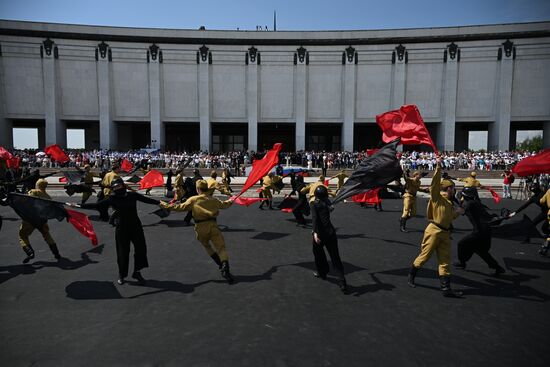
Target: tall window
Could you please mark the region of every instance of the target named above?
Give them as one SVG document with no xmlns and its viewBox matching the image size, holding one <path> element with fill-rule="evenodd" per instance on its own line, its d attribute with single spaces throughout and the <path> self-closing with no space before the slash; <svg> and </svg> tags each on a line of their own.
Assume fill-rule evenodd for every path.
<svg viewBox="0 0 550 367">
<path fill-rule="evenodd" d="M 231 151 L 244 150 L 244 135 L 212 135 L 212 152 L 226 152 Z"/>
</svg>

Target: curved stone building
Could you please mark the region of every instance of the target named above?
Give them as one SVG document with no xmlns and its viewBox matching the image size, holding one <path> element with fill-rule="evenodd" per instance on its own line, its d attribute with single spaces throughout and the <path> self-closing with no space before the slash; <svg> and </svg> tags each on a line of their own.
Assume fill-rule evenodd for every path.
<svg viewBox="0 0 550 367">
<path fill-rule="evenodd" d="M 381 134 L 375 122 L 376 115 L 404 104 L 417 104 L 438 146 L 445 150 L 461 150 L 467 147 L 468 131 L 488 130 L 488 149 L 506 150 L 515 147 L 516 130 L 543 130 L 545 145 L 550 147 L 550 22 L 457 27 L 392 30 L 290 32 L 183 30 L 105 27 L 11 21 L 0 21 L 0 145 L 11 146 L 13 127 L 38 127 L 40 146 L 56 143 L 65 147 L 67 128 L 85 129 L 86 148 L 128 149 L 149 146 L 167 149 L 222 151 L 236 149 L 260 150 L 282 140 L 286 150 L 356 150 L 377 145 Z"/>
</svg>

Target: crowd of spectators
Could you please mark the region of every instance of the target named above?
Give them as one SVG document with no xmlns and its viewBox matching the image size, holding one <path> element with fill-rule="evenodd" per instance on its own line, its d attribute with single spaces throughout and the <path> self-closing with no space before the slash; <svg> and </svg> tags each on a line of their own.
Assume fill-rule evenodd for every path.
<svg viewBox="0 0 550 367">
<path fill-rule="evenodd" d="M 194 168 L 218 169 L 227 168 L 238 170 L 251 164 L 254 159 L 261 158 L 263 154 L 254 152 L 238 151 L 216 154 L 205 152 L 188 153 L 184 152 L 166 152 L 149 149 L 123 152 L 119 151 L 95 150 L 90 151 L 78 150 L 65 150 L 70 159 L 68 166 L 73 167 L 88 164 L 94 168 L 101 169 L 108 169 L 114 161 L 118 161 L 124 158 L 134 164 L 145 164 L 153 168 L 170 168 L 174 169 L 182 165 Z M 488 171 L 508 169 L 522 159 L 536 153 L 523 151 L 487 152 L 441 152 L 444 168 L 448 170 L 479 170 Z M 364 152 L 325 152 L 299 151 L 297 152 L 281 152 L 281 160 L 282 165 L 287 165 L 334 170 L 347 169 L 354 169 L 368 154 Z M 431 170 L 435 169 L 436 155 L 432 152 L 405 151 L 399 154 L 400 162 L 403 169 L 420 170 Z M 15 150 L 14 153 L 21 158 L 23 165 L 31 167 L 55 168 L 59 165 L 52 161 L 48 156 L 37 150 Z"/>
</svg>

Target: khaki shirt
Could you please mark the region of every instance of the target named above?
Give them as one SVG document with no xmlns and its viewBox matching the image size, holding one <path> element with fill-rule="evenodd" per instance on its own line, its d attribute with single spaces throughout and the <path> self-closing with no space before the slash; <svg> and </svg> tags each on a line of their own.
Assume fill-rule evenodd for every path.
<svg viewBox="0 0 550 367">
<path fill-rule="evenodd" d="M 231 200 L 221 201 L 204 193 L 199 195 L 193 196 L 188 199 L 183 203 L 170 205 L 163 203 L 160 205 L 164 208 L 176 211 L 191 211 L 193 218 L 197 221 L 203 221 L 217 217 L 220 209 L 225 209 L 233 205 Z"/>
<path fill-rule="evenodd" d="M 441 168 L 438 164 L 431 183 L 430 190 L 430 199 L 428 203 L 426 216 L 428 220 L 445 229 L 449 229 L 453 220 L 457 218 L 459 214 L 454 211 L 453 203 L 445 196 L 441 195 Z"/>
<path fill-rule="evenodd" d="M 315 199 L 315 189 L 320 186 L 324 186 L 324 182 L 318 181 L 311 184 L 307 185 L 303 188 L 300 191 L 300 193 L 309 195 L 309 202 L 313 202 Z M 331 190 L 327 188 L 328 192 L 330 196 L 334 197 L 336 195 Z"/>
<path fill-rule="evenodd" d="M 470 176 L 471 177 L 462 178 L 458 178 L 458 180 L 465 183 L 464 186 L 465 187 L 475 187 L 477 188 L 482 186 L 480 182 L 476 179 Z"/>
<path fill-rule="evenodd" d="M 104 177 L 101 183 L 103 187 L 103 192 L 105 196 L 106 196 L 110 195 L 111 191 L 112 191 L 110 185 L 111 187 L 111 182 L 120 177 L 117 173 L 113 171 L 109 171 Z"/>
<path fill-rule="evenodd" d="M 37 197 L 39 198 L 52 200 L 51 199 L 51 197 L 44 191 L 37 189 L 33 189 L 28 192 L 29 197 L 30 196 Z"/>
<path fill-rule="evenodd" d="M 548 212 L 548 216 L 550 216 L 550 189 L 548 189 L 546 193 L 544 195 L 540 200 L 540 204 L 545 205 L 549 208 Z"/>
</svg>

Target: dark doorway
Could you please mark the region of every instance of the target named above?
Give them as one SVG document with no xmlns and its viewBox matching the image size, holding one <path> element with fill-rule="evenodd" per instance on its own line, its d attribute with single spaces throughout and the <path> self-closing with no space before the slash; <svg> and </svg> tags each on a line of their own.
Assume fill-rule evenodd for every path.
<svg viewBox="0 0 550 367">
<path fill-rule="evenodd" d="M 192 123 L 186 122 L 170 122 L 165 124 L 165 146 L 166 150 L 180 152 L 184 151 L 189 152 L 200 151 L 200 125 L 197 121 Z"/>
<path fill-rule="evenodd" d="M 455 151 L 474 150 L 487 149 L 489 124 L 486 122 L 471 122 L 465 123 L 461 122 L 455 124 Z"/>
<path fill-rule="evenodd" d="M 118 145 L 117 149 L 122 150 L 142 149 L 150 145 L 150 122 L 117 122 L 117 135 Z"/>
<path fill-rule="evenodd" d="M 320 124 L 308 123 L 306 126 L 306 150 L 321 151 L 339 151 L 341 148 L 341 136 L 342 124 Z"/>
<path fill-rule="evenodd" d="M 242 151 L 246 150 L 248 147 L 248 124 L 238 123 L 212 123 L 212 152 L 219 152 Z"/>
<path fill-rule="evenodd" d="M 271 149 L 275 143 L 283 143 L 282 151 L 295 151 L 295 124 L 291 123 L 258 123 L 258 151 L 265 151 Z"/>
<path fill-rule="evenodd" d="M 543 136 L 543 122 L 534 122 L 522 121 L 520 122 L 511 122 L 510 141 L 510 149 L 517 149 L 518 144 L 523 142 L 524 140 L 533 138 L 536 136 Z"/>
<path fill-rule="evenodd" d="M 382 137 L 382 132 L 376 123 L 363 123 L 359 124 L 354 124 L 354 151 L 364 151 L 368 149 L 376 148 L 383 144 L 381 139 Z"/>
</svg>

